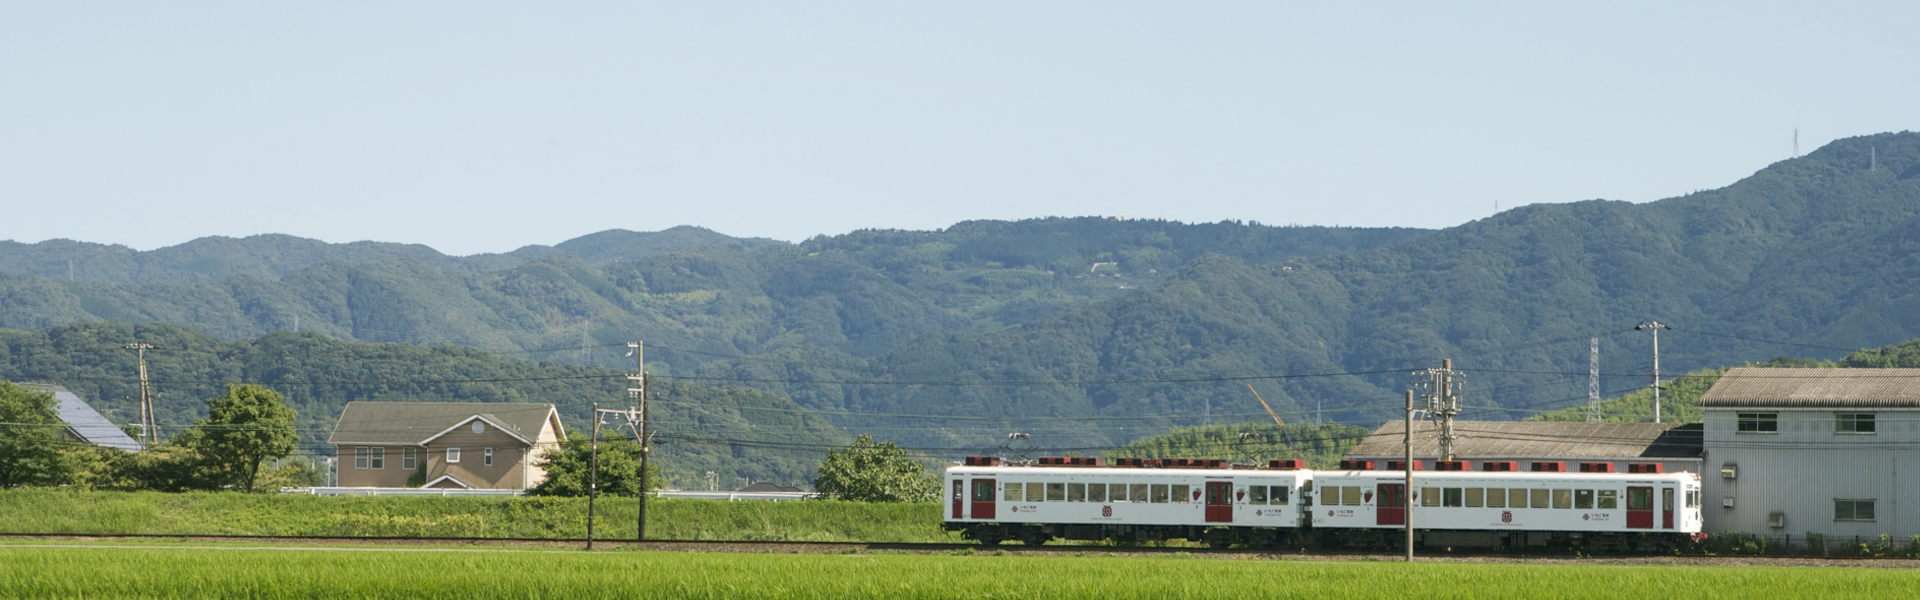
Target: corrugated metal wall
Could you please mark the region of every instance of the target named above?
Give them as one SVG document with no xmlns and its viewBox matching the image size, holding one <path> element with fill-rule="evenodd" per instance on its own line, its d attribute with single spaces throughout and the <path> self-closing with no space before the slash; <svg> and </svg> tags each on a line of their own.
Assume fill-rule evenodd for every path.
<svg viewBox="0 0 1920 600">
<path fill-rule="evenodd" d="M 1802 536 L 1809 533 L 1870 540 L 1887 533 L 1902 541 L 1920 533 L 1920 440 L 1920 411 L 1880 409 L 1710 409 L 1705 410 L 1704 518 L 1707 531 Z M 1875 519 L 1869 522 L 1835 520 L 1835 499 L 1874 500 Z M 1874 434 L 1835 433 L 1835 413 L 1875 412 Z M 1740 413 L 1777 413 L 1778 433 L 1738 432 L 1737 424 Z M 1784 527 L 1769 527 L 1769 516 L 1775 512 L 1785 513 Z M 1721 474 L 1722 467 L 1735 464 L 1736 478 L 1724 479 Z M 1733 508 L 1723 506 L 1730 497 Z"/>
</svg>

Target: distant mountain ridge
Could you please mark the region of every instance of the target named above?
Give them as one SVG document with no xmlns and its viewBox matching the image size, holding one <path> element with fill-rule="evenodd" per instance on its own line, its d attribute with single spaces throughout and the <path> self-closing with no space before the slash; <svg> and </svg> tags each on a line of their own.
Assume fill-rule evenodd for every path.
<svg viewBox="0 0 1920 600">
<path fill-rule="evenodd" d="M 35 275 L 62 280 L 121 284 L 203 282 L 238 276 L 275 280 L 323 263 L 363 263 L 387 260 L 415 261 L 441 269 L 479 273 L 500 271 L 558 255 L 571 255 L 594 265 L 633 260 L 657 254 L 701 246 L 738 244 L 749 249 L 787 243 L 763 238 L 736 238 L 698 227 L 680 226 L 656 232 L 637 232 L 615 229 L 582 236 L 553 246 L 529 245 L 510 252 L 451 257 L 425 245 L 365 241 L 337 244 L 282 234 L 262 234 L 239 238 L 212 236 L 149 251 L 138 251 L 128 247 L 58 239 L 29 244 L 0 240 L 0 273 Z"/>
</svg>

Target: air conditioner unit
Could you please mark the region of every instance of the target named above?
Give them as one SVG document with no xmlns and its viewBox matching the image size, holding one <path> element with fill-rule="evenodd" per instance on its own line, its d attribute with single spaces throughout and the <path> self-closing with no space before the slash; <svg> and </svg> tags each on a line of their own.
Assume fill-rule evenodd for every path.
<svg viewBox="0 0 1920 600">
<path fill-rule="evenodd" d="M 1723 479 L 1732 480 L 1737 478 L 1737 465 L 1733 463 L 1725 463 L 1720 472 Z"/>
<path fill-rule="evenodd" d="M 1785 516 L 1783 512 L 1774 512 L 1769 515 L 1768 524 L 1769 527 L 1775 529 L 1781 529 L 1785 527 Z"/>
<path fill-rule="evenodd" d="M 1734 497 L 1728 496 L 1723 498 L 1723 508 L 1734 508 Z"/>
</svg>

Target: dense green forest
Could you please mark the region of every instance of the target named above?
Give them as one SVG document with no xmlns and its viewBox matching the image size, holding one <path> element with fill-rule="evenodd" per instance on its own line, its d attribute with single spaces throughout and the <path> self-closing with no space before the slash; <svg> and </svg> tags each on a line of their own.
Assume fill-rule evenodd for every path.
<svg viewBox="0 0 1920 600">
<path fill-rule="evenodd" d="M 177 435 L 206 414 L 206 399 L 223 393 L 228 382 L 260 383 L 280 393 L 297 413 L 295 426 L 300 437 L 293 460 L 334 453 L 324 442 L 347 401 L 539 402 L 556 404 L 566 428 L 591 428 L 588 413 L 593 402 L 621 408 L 627 405 L 626 373 L 598 366 L 562 365 L 501 356 L 463 347 L 341 341 L 313 333 L 276 333 L 253 339 L 227 341 L 190 329 L 168 324 L 129 325 L 91 322 L 65 325 L 32 332 L 0 330 L 0 380 L 50 382 L 69 387 L 117 424 L 138 420 L 135 353 L 119 347 L 127 340 L 142 340 L 157 347 L 147 352 L 157 419 L 165 436 Z M 738 487 L 746 478 L 798 485 L 807 481 L 827 449 L 847 443 L 838 429 L 785 398 L 742 386 L 713 387 L 670 381 L 656 381 L 652 404 L 660 469 L 668 484 L 705 487 L 707 470 L 722 474 L 722 481 Z M 608 436 L 631 435 L 614 423 L 609 423 Z"/>
<path fill-rule="evenodd" d="M 1898 344 L 1856 351 L 1837 360 L 1827 360 L 1781 357 L 1747 366 L 1768 367 L 1920 368 L 1920 338 Z M 1703 418 L 1698 400 L 1725 372 L 1726 368 L 1708 368 L 1671 378 L 1662 387 L 1661 412 L 1664 422 L 1699 422 Z M 1601 401 L 1600 406 L 1601 420 L 1605 422 L 1646 422 L 1652 413 L 1652 391 L 1643 389 Z M 1586 421 L 1586 407 L 1582 405 L 1561 410 L 1537 414 L 1526 419 L 1532 421 Z"/>
<path fill-rule="evenodd" d="M 897 438 L 908 446 L 993 449 L 1015 432 L 1055 449 L 1108 447 L 1182 426 L 1256 419 L 1249 382 L 1286 418 L 1367 424 L 1395 415 L 1410 372 L 1451 357 L 1466 374 L 1468 402 L 1509 418 L 1585 404 L 1588 339 L 1600 339 L 1604 390 L 1610 397 L 1645 385 L 1651 341 L 1633 325 L 1654 319 L 1673 326 L 1661 338 L 1663 367 L 1677 373 L 1755 361 L 1795 348 L 1820 359 L 1920 336 L 1920 134 L 1902 132 L 1842 139 L 1722 188 L 1648 203 L 1597 200 L 1524 206 L 1441 231 L 1299 227 L 1078 218 L 964 222 L 940 231 L 862 231 L 791 244 L 730 238 L 691 228 L 648 234 L 618 231 L 502 255 L 449 258 L 419 247 L 372 244 L 333 246 L 285 238 L 223 240 L 144 253 L 85 246 L 120 258 L 120 275 L 67 274 L 61 252 L 80 253 L 72 243 L 0 246 L 0 326 L 32 330 L 88 320 L 187 324 L 229 341 L 298 328 L 344 339 L 451 344 L 580 366 L 621 367 L 617 353 L 581 348 L 645 338 L 650 369 L 676 382 L 746 386 L 788 397 L 847 430 Z M 290 248 L 278 254 L 250 247 L 270 242 Z"/>
</svg>

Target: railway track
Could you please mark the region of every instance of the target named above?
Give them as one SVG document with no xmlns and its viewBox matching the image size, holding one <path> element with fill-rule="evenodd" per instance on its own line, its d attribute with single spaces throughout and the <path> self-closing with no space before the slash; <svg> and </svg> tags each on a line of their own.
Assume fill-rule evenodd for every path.
<svg viewBox="0 0 1920 600">
<path fill-rule="evenodd" d="M 995 546 L 961 543 L 836 542 L 726 540 L 652 540 L 644 541 L 595 539 L 593 551 L 643 551 L 831 554 L 892 553 L 935 554 L 979 554 L 1039 556 L 1171 556 L 1227 559 L 1334 561 L 1399 561 L 1402 554 L 1346 550 L 1264 549 L 1095 545 L 1091 544 L 1003 545 Z M 146 534 L 0 533 L 0 541 L 85 542 L 242 542 L 282 546 L 349 546 L 370 547 L 437 546 L 519 548 L 587 549 L 588 539 L 516 538 L 313 536 L 264 536 L 189 534 Z M 1709 566 L 1857 566 L 1920 569 L 1920 560 L 1905 558 L 1819 557 L 1805 556 L 1579 555 L 1563 552 L 1420 551 L 1417 561 L 1686 565 Z"/>
</svg>

